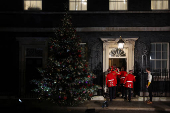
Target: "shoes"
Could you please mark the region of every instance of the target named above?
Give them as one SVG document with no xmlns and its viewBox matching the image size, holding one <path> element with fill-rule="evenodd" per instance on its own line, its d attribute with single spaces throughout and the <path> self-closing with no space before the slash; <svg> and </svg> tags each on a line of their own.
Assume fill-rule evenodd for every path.
<svg viewBox="0 0 170 113">
<path fill-rule="evenodd" d="M 148 101 L 147 104 L 152 104 L 152 102 L 150 101 Z"/>
<path fill-rule="evenodd" d="M 131 100 L 128 101 L 131 102 Z"/>
</svg>

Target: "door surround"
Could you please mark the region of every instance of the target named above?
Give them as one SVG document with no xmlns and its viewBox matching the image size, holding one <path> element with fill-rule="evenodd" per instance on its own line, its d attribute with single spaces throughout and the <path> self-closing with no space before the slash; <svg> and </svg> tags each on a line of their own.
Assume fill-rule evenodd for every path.
<svg viewBox="0 0 170 113">
<path fill-rule="evenodd" d="M 103 73 L 107 74 L 107 70 L 109 69 L 109 58 L 126 58 L 127 60 L 126 64 L 127 68 L 126 72 L 127 71 L 128 72 L 130 70 L 134 70 L 134 56 L 135 42 L 138 38 L 139 37 L 131 38 L 121 38 L 123 39 L 125 43 L 124 44 L 124 48 L 121 50 L 126 54 L 124 55 L 118 55 L 112 56 L 114 55 L 109 55 L 109 52 L 110 54 L 113 49 L 113 52 L 116 48 L 117 50 L 118 45 L 117 43 L 120 38 L 118 37 L 108 38 L 104 38 L 104 37 L 100 39 L 103 41 Z M 107 86 L 106 88 L 105 81 L 105 75 L 103 78 L 103 87 L 105 93 L 107 88 Z"/>
<path fill-rule="evenodd" d="M 42 66 L 45 67 L 47 58 L 48 56 L 48 37 L 16 37 L 16 39 L 19 43 L 19 82 L 20 80 L 19 85 L 19 94 L 22 95 L 25 93 L 25 82 L 26 76 L 25 78 L 26 64 L 26 52 L 27 48 L 39 48 L 37 49 L 41 48 L 42 50 Z"/>
</svg>

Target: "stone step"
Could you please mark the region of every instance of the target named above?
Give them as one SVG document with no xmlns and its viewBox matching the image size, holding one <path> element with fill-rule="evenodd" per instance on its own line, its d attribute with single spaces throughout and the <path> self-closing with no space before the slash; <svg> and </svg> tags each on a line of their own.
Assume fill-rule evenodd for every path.
<svg viewBox="0 0 170 113">
<path fill-rule="evenodd" d="M 152 101 L 170 101 L 170 97 L 152 97 Z M 97 101 L 95 100 L 99 101 L 102 101 L 109 100 L 109 98 L 105 98 L 102 96 L 94 96 L 94 98 L 93 96 L 91 100 L 93 101 L 93 100 Z M 149 100 L 149 97 L 132 97 L 131 100 L 134 101 L 144 101 Z M 112 100 L 114 101 L 124 101 L 124 99 L 120 97 L 115 97 L 117 98 Z"/>
</svg>

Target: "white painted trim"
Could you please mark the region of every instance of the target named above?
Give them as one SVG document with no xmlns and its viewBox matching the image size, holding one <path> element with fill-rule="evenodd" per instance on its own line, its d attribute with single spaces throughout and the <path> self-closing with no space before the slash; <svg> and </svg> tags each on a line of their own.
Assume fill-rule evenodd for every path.
<svg viewBox="0 0 170 113">
<path fill-rule="evenodd" d="M 167 59 L 162 59 L 162 49 L 161 50 L 160 52 L 161 52 L 161 59 L 150 59 L 150 61 L 154 61 L 155 63 L 156 64 L 156 61 L 160 60 L 159 61 L 167 60 L 167 69 L 169 69 L 169 43 L 168 42 L 155 42 L 150 44 L 161 44 L 161 48 L 162 48 L 162 44 L 167 44 Z M 156 46 L 155 46 L 155 51 L 154 51 L 155 52 L 155 56 L 156 56 Z M 161 62 L 161 72 L 162 72 L 162 62 Z M 162 75 L 162 73 L 161 73 L 161 77 L 163 77 L 164 78 L 164 76 Z M 155 65 L 154 69 L 156 69 L 156 65 Z M 168 78 L 169 78 L 169 72 L 168 72 Z M 153 52 L 153 51 L 152 51 Z M 168 70 L 169 71 L 169 70 Z"/>
<path fill-rule="evenodd" d="M 107 38 L 102 37 L 101 39 L 103 42 L 103 72 L 104 72 L 108 71 L 106 70 L 109 69 L 109 50 L 111 50 L 111 48 L 117 48 L 118 44 L 117 46 L 117 43 L 120 38 L 119 37 Z M 119 58 L 126 58 L 127 62 L 127 71 L 130 70 L 134 70 L 134 51 L 135 41 L 139 38 L 122 38 L 124 41 L 125 42 L 124 46 L 124 50 L 126 54 L 126 57 L 116 57 Z M 106 88 L 105 82 L 103 85 L 105 93 L 107 90 L 107 86 Z M 115 57 L 110 57 L 113 58 L 117 58 Z M 106 79 L 104 78 L 103 78 L 104 80 Z"/>
</svg>

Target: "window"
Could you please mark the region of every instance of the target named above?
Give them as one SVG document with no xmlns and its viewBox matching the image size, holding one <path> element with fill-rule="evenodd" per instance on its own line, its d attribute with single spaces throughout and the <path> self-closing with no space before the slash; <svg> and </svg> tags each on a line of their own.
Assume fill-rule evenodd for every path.
<svg viewBox="0 0 170 113">
<path fill-rule="evenodd" d="M 87 10 L 87 0 L 69 0 L 69 10 L 78 11 L 78 10 L 82 11 L 83 10 Z"/>
<path fill-rule="evenodd" d="M 154 70 L 161 72 L 161 75 L 165 75 L 164 74 L 163 72 L 168 71 L 169 67 L 169 44 L 167 43 L 151 43 L 151 48 L 150 57 L 150 61 L 151 71 L 156 71 Z"/>
<path fill-rule="evenodd" d="M 43 49 L 41 48 L 27 48 L 26 51 L 26 55 L 24 55 L 28 58 L 36 58 L 40 57 L 40 59 L 43 55 Z"/>
<path fill-rule="evenodd" d="M 168 6 L 168 0 L 151 0 L 151 9 L 154 10 L 168 10 L 169 9 Z"/>
<path fill-rule="evenodd" d="M 127 10 L 127 0 L 109 0 L 109 10 Z"/>
<path fill-rule="evenodd" d="M 24 0 L 24 10 L 42 10 L 42 0 Z"/>
</svg>

